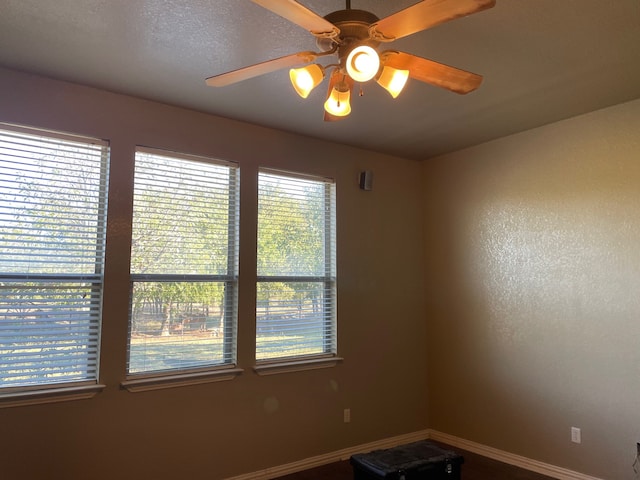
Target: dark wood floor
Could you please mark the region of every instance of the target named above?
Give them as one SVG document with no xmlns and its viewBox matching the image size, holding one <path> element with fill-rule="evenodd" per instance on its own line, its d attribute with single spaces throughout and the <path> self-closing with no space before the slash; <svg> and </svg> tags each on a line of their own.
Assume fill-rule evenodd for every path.
<svg viewBox="0 0 640 480">
<path fill-rule="evenodd" d="M 446 448 L 457 451 L 463 455 L 464 461 L 462 468 L 462 480 L 553 480 L 549 477 L 535 473 L 463 450 L 448 446 L 442 445 Z M 281 477 L 277 480 L 352 480 L 354 475 L 349 461 L 341 461 Z"/>
</svg>

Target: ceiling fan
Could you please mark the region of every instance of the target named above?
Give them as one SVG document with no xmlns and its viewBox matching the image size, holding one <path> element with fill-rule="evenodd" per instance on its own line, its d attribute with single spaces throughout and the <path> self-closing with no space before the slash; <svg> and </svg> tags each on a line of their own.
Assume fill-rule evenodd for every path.
<svg viewBox="0 0 640 480">
<path fill-rule="evenodd" d="M 482 76 L 407 53 L 392 50 L 376 51 L 378 46 L 421 31 L 454 19 L 491 8 L 495 5 L 495 0 L 424 0 L 382 19 L 367 11 L 351 9 L 350 0 L 346 0 L 346 9 L 333 12 L 323 18 L 294 0 L 251 0 L 257 4 L 308 30 L 315 37 L 320 52 L 304 51 L 281 57 L 207 78 L 205 83 L 210 86 L 221 87 L 281 69 L 290 68 L 290 78 L 296 92 L 304 99 L 321 82 L 330 68 L 328 91 L 325 103 L 325 121 L 340 120 L 350 113 L 350 96 L 356 82 L 361 83 L 374 79 L 396 99 L 409 77 L 460 94 L 466 94 L 476 89 L 482 81 Z M 337 63 L 325 65 L 314 63 L 319 57 L 337 56 Z"/>
</svg>

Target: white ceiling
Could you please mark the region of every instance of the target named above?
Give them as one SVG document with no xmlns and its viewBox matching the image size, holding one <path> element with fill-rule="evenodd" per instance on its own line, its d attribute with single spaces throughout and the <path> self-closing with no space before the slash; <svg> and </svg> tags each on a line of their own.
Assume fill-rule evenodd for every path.
<svg viewBox="0 0 640 480">
<path fill-rule="evenodd" d="M 323 122 L 323 105 L 327 80 L 305 100 L 294 94 L 286 69 L 219 89 L 204 85 L 206 77 L 292 53 L 316 49 L 315 39 L 301 28 L 247 0 L 0 0 L 0 65 L 208 112 L 221 116 L 414 159 L 425 158 L 640 97 L 640 0 L 498 0 L 495 8 L 458 19 L 393 42 L 392 47 L 485 76 L 479 89 L 465 96 L 412 80 L 395 101 L 375 83 L 364 85 L 364 96 L 352 98 L 352 115 L 339 122 Z M 381 18 L 414 4 L 415 0 L 352 0 L 351 8 L 367 10 Z M 345 0 L 301 0 L 302 4 L 322 16 L 345 7 Z"/>
</svg>

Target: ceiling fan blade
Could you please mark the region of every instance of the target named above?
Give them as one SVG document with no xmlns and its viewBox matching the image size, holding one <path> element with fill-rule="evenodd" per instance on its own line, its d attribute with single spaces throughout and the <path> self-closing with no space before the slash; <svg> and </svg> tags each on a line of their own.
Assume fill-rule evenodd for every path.
<svg viewBox="0 0 640 480">
<path fill-rule="evenodd" d="M 308 52 L 301 52 L 281 57 L 256 64 L 229 72 L 207 78 L 205 83 L 210 86 L 220 87 L 225 86 L 261 75 L 273 72 L 277 70 L 300 65 L 311 62 L 318 57 L 316 53 L 310 51 Z"/>
<path fill-rule="evenodd" d="M 341 81 L 345 81 L 348 85 L 350 90 L 353 91 L 354 82 L 348 75 L 346 76 L 342 73 L 341 73 L 339 68 L 335 68 L 330 77 L 328 86 L 327 95 L 325 99 L 329 97 L 335 85 Z M 324 121 L 329 122 L 339 121 L 345 119 L 347 116 L 338 116 L 331 114 L 324 109 Z"/>
<path fill-rule="evenodd" d="M 294 0 L 251 0 L 255 3 L 273 12 L 305 29 L 317 37 L 324 38 L 334 38 L 338 36 L 340 31 L 337 27 L 327 20 L 308 9 Z"/>
<path fill-rule="evenodd" d="M 381 52 L 381 59 L 383 64 L 397 69 L 408 70 L 411 78 L 461 94 L 466 94 L 476 89 L 482 81 L 482 76 L 420 57 L 402 52 L 390 51 Z"/>
<path fill-rule="evenodd" d="M 495 5 L 495 0 L 425 0 L 380 20 L 369 27 L 369 34 L 371 38 L 380 41 L 390 41 L 404 37 L 454 19 L 491 8 Z"/>
</svg>

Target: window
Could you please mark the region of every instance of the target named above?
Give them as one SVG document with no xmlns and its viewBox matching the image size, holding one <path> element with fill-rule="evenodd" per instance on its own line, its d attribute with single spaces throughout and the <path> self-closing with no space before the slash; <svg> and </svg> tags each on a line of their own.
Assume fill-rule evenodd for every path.
<svg viewBox="0 0 640 480">
<path fill-rule="evenodd" d="M 306 360 L 313 358 L 334 357 L 336 353 L 336 281 L 335 186 L 333 181 L 264 170 L 259 173 L 258 254 L 256 328 L 256 359 L 258 363 L 264 362 Z"/>
<path fill-rule="evenodd" d="M 129 376 L 186 373 L 234 365 L 236 360 L 237 276 L 238 260 L 238 169 L 234 164 L 184 155 L 139 148 L 135 158 L 134 194 L 131 263 L 131 297 L 127 372 Z"/>
<path fill-rule="evenodd" d="M 102 141 L 0 124 L 0 395 L 29 391 L 35 392 L 53 388 L 78 387 L 97 384 L 105 239 L 108 145 Z"/>
</svg>

